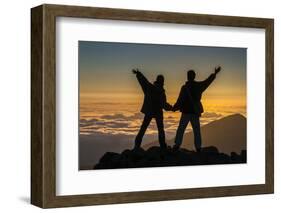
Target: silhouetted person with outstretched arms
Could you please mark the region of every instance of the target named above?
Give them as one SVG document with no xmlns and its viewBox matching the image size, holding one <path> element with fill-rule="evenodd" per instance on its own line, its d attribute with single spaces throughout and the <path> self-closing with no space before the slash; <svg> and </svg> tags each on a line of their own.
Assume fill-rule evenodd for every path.
<svg viewBox="0 0 281 213">
<path fill-rule="evenodd" d="M 164 149 L 167 147 L 165 141 L 165 136 L 163 120 L 163 109 L 168 110 L 172 110 L 172 106 L 166 101 L 166 97 L 164 87 L 164 76 L 159 74 L 153 84 L 149 82 L 143 74 L 137 69 L 133 69 L 132 71 L 136 76 L 141 86 L 144 93 L 144 99 L 141 111 L 145 115 L 140 129 L 135 139 L 135 145 L 134 149 L 140 148 L 143 136 L 152 119 L 155 118 L 158 130 L 158 132 L 160 147 Z"/>
<path fill-rule="evenodd" d="M 194 135 L 194 141 L 197 152 L 200 152 L 201 148 L 201 138 L 200 121 L 200 117 L 204 110 L 201 101 L 202 94 L 209 86 L 214 80 L 221 69 L 221 66 L 215 68 L 215 72 L 209 76 L 206 80 L 199 82 L 195 81 L 196 73 L 192 70 L 187 71 L 187 78 L 188 80 L 182 87 L 177 101 L 173 107 L 173 112 L 178 110 L 182 113 L 180 119 L 178 128 L 176 133 L 175 144 L 173 148 L 175 150 L 179 149 L 182 143 L 184 132 L 190 120 L 192 127 Z"/>
</svg>

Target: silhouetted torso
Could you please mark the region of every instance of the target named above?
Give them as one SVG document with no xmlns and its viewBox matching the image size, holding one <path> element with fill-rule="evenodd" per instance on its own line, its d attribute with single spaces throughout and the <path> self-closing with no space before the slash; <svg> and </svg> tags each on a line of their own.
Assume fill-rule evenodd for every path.
<svg viewBox="0 0 281 213">
<path fill-rule="evenodd" d="M 188 81 L 183 85 L 181 89 L 180 94 L 175 105 L 175 109 L 179 109 L 182 113 L 196 114 L 201 115 L 204 111 L 203 106 L 201 102 L 202 94 L 205 91 L 215 78 L 215 74 L 211 74 L 206 80 L 200 82 L 194 81 Z"/>
<path fill-rule="evenodd" d="M 147 115 L 153 116 L 159 116 L 163 114 L 163 107 L 165 110 L 166 106 L 166 97 L 164 88 L 156 83 L 153 84 L 148 81 L 143 74 L 139 72 L 136 76 L 141 86 L 144 93 L 144 99 L 143 104 L 141 110 L 141 112 Z"/>
</svg>

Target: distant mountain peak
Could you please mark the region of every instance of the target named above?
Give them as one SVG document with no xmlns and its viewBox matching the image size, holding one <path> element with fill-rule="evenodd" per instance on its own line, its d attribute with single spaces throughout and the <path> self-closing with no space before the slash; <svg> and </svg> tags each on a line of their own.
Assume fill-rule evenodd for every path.
<svg viewBox="0 0 281 213">
<path fill-rule="evenodd" d="M 203 146 L 214 146 L 223 152 L 229 154 L 232 152 L 239 152 L 242 150 L 246 150 L 246 141 L 247 123 L 247 119 L 243 115 L 236 113 L 238 114 L 232 114 L 211 122 L 201 127 L 202 142 Z M 189 132 L 186 131 L 183 140 L 182 147 L 190 150 L 194 150 L 194 144 L 193 131 Z M 158 145 L 158 140 L 144 146 L 146 149 L 152 146 Z M 167 144 L 172 146 L 174 143 L 174 137 L 173 139 L 167 140 Z"/>
<path fill-rule="evenodd" d="M 232 114 L 224 117 L 221 119 L 219 120 L 226 119 L 241 119 L 245 120 L 247 118 L 241 114 L 237 113 L 236 114 Z"/>
</svg>

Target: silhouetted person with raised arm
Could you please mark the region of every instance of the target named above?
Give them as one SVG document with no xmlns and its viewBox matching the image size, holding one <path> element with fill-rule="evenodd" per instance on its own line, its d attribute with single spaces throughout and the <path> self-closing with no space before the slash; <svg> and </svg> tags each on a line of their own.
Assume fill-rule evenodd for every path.
<svg viewBox="0 0 281 213">
<path fill-rule="evenodd" d="M 159 143 L 161 148 L 165 149 L 167 146 L 165 142 L 165 136 L 163 120 L 163 109 L 168 110 L 172 110 L 172 106 L 166 101 L 166 97 L 164 87 L 164 76 L 159 74 L 153 84 L 149 82 L 143 74 L 137 69 L 133 69 L 132 71 L 136 76 L 141 86 L 144 93 L 144 99 L 141 111 L 145 115 L 140 129 L 135 139 L 135 144 L 134 149 L 140 148 L 143 136 L 152 119 L 155 118 L 158 130 Z"/>
<path fill-rule="evenodd" d="M 173 107 L 173 112 L 178 110 L 182 113 L 180 119 L 178 128 L 176 133 L 175 144 L 173 148 L 174 150 L 178 150 L 182 143 L 184 133 L 187 126 L 190 120 L 192 126 L 194 137 L 194 141 L 197 152 L 200 152 L 201 148 L 201 138 L 200 121 L 200 117 L 204 110 L 201 101 L 202 94 L 209 86 L 214 80 L 221 69 L 221 66 L 215 68 L 215 72 L 209 76 L 206 80 L 199 82 L 195 80 L 196 73 L 192 70 L 187 71 L 187 78 L 188 80 L 182 87 L 177 101 Z"/>
</svg>

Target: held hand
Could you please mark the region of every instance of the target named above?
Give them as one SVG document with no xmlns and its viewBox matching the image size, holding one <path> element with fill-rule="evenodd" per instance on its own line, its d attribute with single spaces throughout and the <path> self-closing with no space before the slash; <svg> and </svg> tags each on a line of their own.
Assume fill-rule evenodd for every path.
<svg viewBox="0 0 281 213">
<path fill-rule="evenodd" d="M 172 110 L 174 112 L 176 112 L 177 111 L 175 107 L 173 105 Z"/>
<path fill-rule="evenodd" d="M 171 106 L 168 102 L 166 106 L 166 111 L 172 111 L 172 107 L 173 109 L 172 104 Z"/>
<path fill-rule="evenodd" d="M 216 66 L 218 67 L 215 67 L 215 74 L 217 74 L 221 71 L 221 67 L 220 66 Z"/>
</svg>

